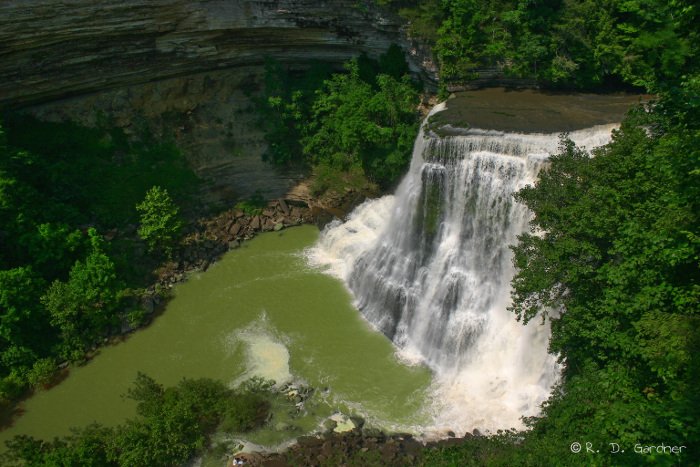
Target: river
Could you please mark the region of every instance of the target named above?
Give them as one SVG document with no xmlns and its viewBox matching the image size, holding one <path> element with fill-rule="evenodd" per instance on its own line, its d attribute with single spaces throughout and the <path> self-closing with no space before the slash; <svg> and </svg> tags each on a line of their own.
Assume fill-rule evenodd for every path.
<svg viewBox="0 0 700 467">
<path fill-rule="evenodd" d="M 326 416 L 337 410 L 361 415 L 382 426 L 408 429 L 426 416 L 420 413 L 431 377 L 428 370 L 419 366 L 407 366 L 396 360 L 394 346 L 382 335 L 372 330 L 353 306 L 350 295 L 340 281 L 306 265 L 304 250 L 314 244 L 320 234 L 314 226 L 302 226 L 278 232 L 263 234 L 228 253 L 204 273 L 194 273 L 188 281 L 177 286 L 165 312 L 148 327 L 133 334 L 124 342 L 106 347 L 88 364 L 72 369 L 68 378 L 52 389 L 38 392 L 22 404 L 23 415 L 10 428 L 0 432 L 0 443 L 20 433 L 46 439 L 69 433 L 70 426 L 83 426 L 95 421 L 107 425 L 115 425 L 136 414 L 134 404 L 122 397 L 140 370 L 166 385 L 173 385 L 183 378 L 212 377 L 234 385 L 250 376 L 259 375 L 278 380 L 299 379 L 320 390 L 328 388 L 313 417 L 300 420 L 298 430 L 312 430 Z M 282 436 L 262 437 L 262 440 L 281 441 Z"/>
</svg>

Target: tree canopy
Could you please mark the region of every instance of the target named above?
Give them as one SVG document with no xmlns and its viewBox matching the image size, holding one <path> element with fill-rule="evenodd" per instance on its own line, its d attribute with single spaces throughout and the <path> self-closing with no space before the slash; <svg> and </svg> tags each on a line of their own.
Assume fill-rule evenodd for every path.
<svg viewBox="0 0 700 467">
<path fill-rule="evenodd" d="M 428 2 L 402 1 L 388 1 L 408 20 L 413 34 L 434 43 L 433 51 L 440 64 L 441 79 L 449 81 L 468 81 L 476 68 L 500 66 L 511 76 L 535 78 L 550 86 L 589 88 L 625 83 L 654 91 L 665 82 L 697 68 L 700 15 L 696 2 L 685 0 L 667 2 L 655 0 L 495 0 L 487 1 L 465 0 L 432 0 Z"/>
<path fill-rule="evenodd" d="M 75 124 L 39 122 L 27 116 L 9 113 L 0 129 L 0 242 L 4 246 L 0 251 L 0 405 L 20 396 L 27 388 L 47 383 L 60 360 L 80 360 L 93 345 L 117 330 L 130 302 L 123 296 L 137 293 L 148 279 L 152 261 L 139 253 L 138 242 L 128 237 L 127 225 L 138 220 L 136 206 L 151 185 L 162 186 L 182 202 L 197 182 L 174 146 L 154 140 L 146 134 L 130 140 L 119 130 L 112 128 L 86 128 Z M 146 224 L 149 228 L 147 237 L 157 246 L 168 250 L 177 231 L 177 208 L 173 200 L 159 204 L 161 197 L 152 202 Z M 105 241 L 107 232 L 117 240 Z"/>
<path fill-rule="evenodd" d="M 261 122 L 266 130 L 268 149 L 264 159 L 276 164 L 285 165 L 292 163 L 304 164 L 313 168 L 315 175 L 314 189 L 318 193 L 333 190 L 341 192 L 348 186 L 355 188 L 372 183 L 387 187 L 396 181 L 408 165 L 418 127 L 418 86 L 410 80 L 406 61 L 402 50 L 395 43 L 375 60 L 364 54 L 345 64 L 345 73 L 331 73 L 329 68 L 314 63 L 305 72 L 294 74 L 272 60 L 267 60 L 264 94 L 261 102 Z"/>
<path fill-rule="evenodd" d="M 146 192 L 145 200 L 135 206 L 140 215 L 140 226 L 137 234 L 148 244 L 150 251 L 162 251 L 169 257 L 172 253 L 172 249 L 183 227 L 183 223 L 179 216 L 179 208 L 170 197 L 167 190 L 155 185 Z"/>
<path fill-rule="evenodd" d="M 231 433 L 241 433 L 258 427 L 268 416 L 271 396 L 269 382 L 254 379 L 248 381 L 235 390 L 227 388 L 223 383 L 209 379 L 183 379 L 176 386 L 166 388 L 147 375 L 138 372 L 135 382 L 125 396 L 137 402 L 137 416 L 116 427 L 106 427 L 96 424 L 74 430 L 72 435 L 49 441 L 41 441 L 29 436 L 18 436 L 8 442 L 8 452 L 2 456 L 3 465 L 40 467 L 45 466 L 121 466 L 166 467 L 184 464 L 205 448 L 211 434 L 220 424 L 224 424 Z"/>
</svg>

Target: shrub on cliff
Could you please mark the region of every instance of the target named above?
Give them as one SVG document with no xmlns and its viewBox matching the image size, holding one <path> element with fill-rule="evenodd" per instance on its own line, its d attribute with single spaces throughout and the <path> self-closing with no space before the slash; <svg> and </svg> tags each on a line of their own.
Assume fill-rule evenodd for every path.
<svg viewBox="0 0 700 467">
<path fill-rule="evenodd" d="M 325 82 L 314 104 L 308 135 L 304 140 L 304 153 L 316 164 L 323 164 L 339 171 L 348 171 L 354 168 L 361 168 L 369 179 L 386 187 L 399 177 L 410 161 L 414 139 L 417 132 L 417 110 L 418 96 L 408 78 L 398 81 L 390 76 L 382 74 L 376 77 L 377 90 L 360 78 L 359 67 L 355 60 L 347 64 L 348 74 L 337 74 Z"/>
<path fill-rule="evenodd" d="M 161 252 L 169 257 L 182 229 L 183 224 L 179 214 L 179 209 L 172 200 L 167 190 L 155 185 L 147 192 L 144 200 L 135 207 L 140 214 L 140 226 L 137 233 L 147 244 L 151 252 Z"/>
<path fill-rule="evenodd" d="M 316 180 L 315 187 L 317 194 L 329 190 L 342 192 L 345 187 L 362 188 L 374 183 L 386 187 L 397 180 L 409 163 L 418 126 L 418 98 L 417 85 L 408 78 L 408 67 L 400 46 L 392 45 L 377 61 L 364 54 L 346 64 L 346 72 L 330 74 L 327 67 L 313 66 L 295 80 L 280 64 L 270 60 L 266 64 L 265 94 L 261 101 L 261 123 L 266 130 L 267 151 L 264 159 L 282 166 L 294 162 L 313 167 Z"/>
</svg>

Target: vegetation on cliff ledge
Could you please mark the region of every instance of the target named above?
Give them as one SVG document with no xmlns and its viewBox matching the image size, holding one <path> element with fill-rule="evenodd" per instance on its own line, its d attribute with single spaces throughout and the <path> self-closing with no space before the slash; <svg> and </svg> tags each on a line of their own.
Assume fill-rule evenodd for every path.
<svg viewBox="0 0 700 467">
<path fill-rule="evenodd" d="M 328 69 L 316 64 L 295 79 L 289 71 L 272 61 L 268 62 L 265 84 L 265 94 L 261 100 L 262 120 L 267 131 L 268 150 L 267 159 L 277 164 L 303 163 L 313 167 L 316 194 L 331 190 L 341 192 L 345 187 L 360 188 L 372 182 L 386 189 L 400 177 L 410 162 L 413 144 L 418 128 L 418 92 L 408 76 L 408 68 L 400 48 L 394 45 L 376 61 L 364 55 L 345 64 L 346 72 L 330 74 Z"/>
</svg>

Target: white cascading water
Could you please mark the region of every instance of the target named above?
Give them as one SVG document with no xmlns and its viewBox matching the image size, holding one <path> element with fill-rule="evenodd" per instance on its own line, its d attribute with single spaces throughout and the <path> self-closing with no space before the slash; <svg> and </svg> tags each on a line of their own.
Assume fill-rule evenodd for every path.
<svg viewBox="0 0 700 467">
<path fill-rule="evenodd" d="M 344 224 L 336 220 L 327 227 L 308 256 L 313 264 L 323 266 L 346 282 L 366 320 L 396 343 L 399 356 L 405 361 L 426 363 L 434 372 L 432 422 L 424 431 L 452 430 L 456 432 L 522 427 L 521 417 L 536 415 L 559 377 L 559 364 L 547 351 L 549 328 L 536 320 L 523 327 L 507 309 L 510 302 L 510 282 L 514 274 L 509 246 L 516 243 L 518 235 L 527 230 L 531 213 L 511 196 L 519 189 L 535 182 L 539 171 L 559 146 L 559 134 L 523 134 L 478 130 L 463 131 L 463 135 L 440 137 L 422 129 L 416 141 L 410 169 L 394 195 L 367 202 L 355 209 Z M 588 149 L 608 143 L 614 125 L 604 125 L 568 134 L 575 143 Z M 438 105 L 431 114 L 443 109 Z"/>
</svg>

